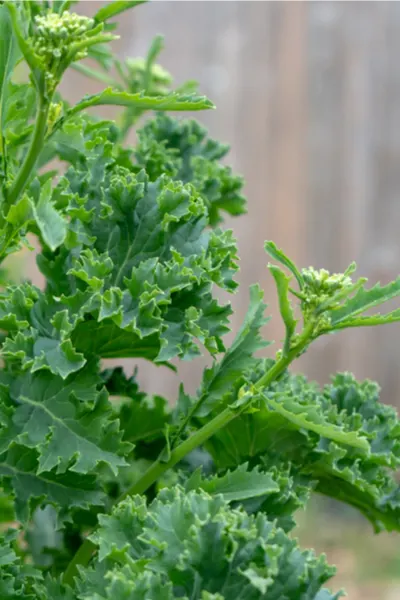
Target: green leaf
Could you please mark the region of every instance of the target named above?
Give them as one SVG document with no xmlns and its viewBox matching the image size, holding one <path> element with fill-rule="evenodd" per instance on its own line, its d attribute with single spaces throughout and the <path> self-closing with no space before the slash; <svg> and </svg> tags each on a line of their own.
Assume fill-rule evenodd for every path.
<svg viewBox="0 0 400 600">
<path fill-rule="evenodd" d="M 77 0 L 53 0 L 52 7 L 54 12 L 61 14 L 65 11 L 69 10 L 72 5 L 77 3 L 79 1 Z"/>
<path fill-rule="evenodd" d="M 13 498 L 11 494 L 5 494 L 3 490 L 0 493 L 0 524 L 8 524 L 12 522 L 16 519 L 14 508 L 14 503 Z"/>
<path fill-rule="evenodd" d="M 285 351 L 289 351 L 290 341 L 296 329 L 297 321 L 294 317 L 293 310 L 288 296 L 289 294 L 289 283 L 291 278 L 286 276 L 282 270 L 278 267 L 273 265 L 267 265 L 274 278 L 277 287 L 280 312 L 286 328 Z"/>
<path fill-rule="evenodd" d="M 7 2 L 5 5 L 9 12 L 13 28 L 14 33 L 18 42 L 19 48 L 25 59 L 35 79 L 37 80 L 37 75 L 36 71 L 41 69 L 41 63 L 39 57 L 36 55 L 31 46 L 26 40 L 24 31 L 21 25 L 21 20 L 16 6 L 11 2 Z"/>
<path fill-rule="evenodd" d="M 310 430 L 318 434 L 322 437 L 368 452 L 369 448 L 368 440 L 360 436 L 358 432 L 346 431 L 341 427 L 328 422 L 327 421 L 323 412 L 314 406 L 306 406 L 302 398 L 299 403 L 296 398 L 291 396 L 286 397 L 284 392 L 281 394 L 273 394 L 272 397 L 267 394 L 262 396 L 268 405 L 272 410 L 277 412 L 300 429 Z"/>
<path fill-rule="evenodd" d="M 325 582 L 335 573 L 326 563 L 324 557 L 318 558 L 310 551 L 301 552 L 296 543 L 264 515 L 251 516 L 241 509 L 231 509 L 221 495 L 214 497 L 201 490 L 186 493 L 177 485 L 174 489 L 163 489 L 148 507 L 141 497 L 129 498 L 118 505 L 110 516 L 99 516 L 100 528 L 91 538 L 99 547 L 99 558 L 92 568 L 81 572 L 78 588 L 83 597 L 87 585 L 91 594 L 96 592 L 99 598 L 111 598 L 109 587 L 104 594 L 104 581 L 121 581 L 127 591 L 129 580 L 134 591 L 138 575 L 152 577 L 155 572 L 161 577 L 161 582 L 172 587 L 172 597 L 203 598 L 262 598 L 274 600 L 285 598 L 314 598 Z M 143 597 L 134 595 L 134 599 Z"/>
<path fill-rule="evenodd" d="M 35 451 L 26 447 L 13 444 L 7 453 L 0 455 L 0 479 L 6 490 L 13 491 L 15 498 L 15 506 L 17 518 L 23 522 L 27 522 L 37 506 L 50 504 L 56 507 L 59 512 L 59 522 L 71 520 L 75 511 L 79 509 L 86 509 L 93 506 L 100 508 L 104 505 L 105 499 L 104 494 L 97 486 L 96 478 L 92 475 L 82 475 L 75 473 L 58 474 L 46 472 L 38 473 L 38 460 Z"/>
<path fill-rule="evenodd" d="M 103 22 L 131 8 L 144 3 L 148 0 L 113 0 L 112 2 L 108 2 L 105 6 L 98 10 L 94 16 L 95 22 Z"/>
<path fill-rule="evenodd" d="M 334 327 L 335 330 L 339 329 L 343 329 L 353 327 L 374 326 L 387 324 L 399 321 L 400 319 L 400 308 L 393 311 L 384 315 L 376 314 L 378 315 L 364 316 L 359 316 L 346 320 L 341 321 L 336 325 Z"/>
<path fill-rule="evenodd" d="M 93 472 L 100 463 L 106 465 L 116 474 L 119 468 L 127 464 L 121 455 L 131 451 L 132 445 L 121 442 L 121 435 L 118 422 L 113 417 L 107 394 L 96 390 L 97 379 L 90 370 L 83 370 L 65 380 L 45 372 L 34 375 L 29 374 L 15 379 L 10 387 L 10 398 L 15 404 L 10 423 L 1 434 L 4 441 L 2 451 L 8 450 L 7 440 L 12 439 L 19 444 L 38 451 L 38 476 L 43 472 L 49 472 L 56 468 L 58 473 L 69 471 L 81 474 Z M 86 404 L 90 398 L 90 405 Z"/>
<path fill-rule="evenodd" d="M 147 397 L 139 403 L 133 399 L 131 402 L 122 404 L 119 414 L 120 419 L 124 433 L 124 439 L 136 444 L 140 441 L 150 442 L 154 439 L 163 439 L 165 427 L 168 420 L 167 403 L 165 399 L 159 396 Z"/>
<path fill-rule="evenodd" d="M 25 600 L 37 600 L 38 583 L 42 580 L 42 575 L 40 571 L 24 563 L 22 559 L 18 557 L 15 551 L 17 539 L 19 531 L 14 529 L 0 535 L 0 595 L 3 600 L 14 600 L 21 597 Z"/>
<path fill-rule="evenodd" d="M 186 95 L 172 93 L 165 96 L 147 96 L 140 92 L 133 94 L 107 88 L 101 93 L 85 97 L 69 110 L 63 120 L 54 128 L 57 128 L 67 119 L 79 112 L 95 106 L 110 105 L 130 107 L 134 107 L 145 110 L 164 111 L 194 111 L 214 108 L 213 103 L 204 96 Z"/>
<path fill-rule="evenodd" d="M 82 353 L 76 351 L 70 339 L 66 339 L 70 331 L 69 327 L 63 331 L 66 319 L 66 311 L 62 311 L 55 315 L 56 326 L 50 328 L 51 332 L 48 336 L 40 335 L 33 327 L 27 332 L 19 331 L 15 336 L 7 338 L 2 348 L 1 355 L 11 362 L 20 362 L 23 370 L 30 369 L 34 372 L 46 370 L 65 379 L 72 373 L 76 372 L 87 363 Z M 14 322 L 6 323 L 14 328 Z M 19 326 L 24 328 L 25 322 Z M 44 300 L 42 295 L 39 300 Z M 51 313 L 48 318 L 51 319 Z"/>
<path fill-rule="evenodd" d="M 246 199 L 242 194 L 243 178 L 233 173 L 231 169 L 220 162 L 227 154 L 229 146 L 220 143 L 207 136 L 207 130 L 194 120 L 179 120 L 164 114 L 159 114 L 154 118 L 147 121 L 138 131 L 138 143 L 134 151 L 138 165 L 145 168 L 147 173 L 152 181 L 158 178 L 161 174 L 166 173 L 172 178 L 194 185 L 202 197 L 206 200 L 209 213 L 210 224 L 214 226 L 223 220 L 222 215 L 223 210 L 234 217 L 246 213 Z"/>
<path fill-rule="evenodd" d="M 369 289 L 362 288 L 358 290 L 354 296 L 346 301 L 344 305 L 330 312 L 332 329 L 341 328 L 352 326 L 351 322 L 358 316 L 370 309 L 379 306 L 387 301 L 400 295 L 400 276 L 396 280 L 384 286 L 377 284 L 373 287 Z M 371 317 L 371 322 L 365 321 L 366 317 L 357 320 L 367 325 L 379 324 L 398 320 L 398 310 L 387 315 L 388 321 L 384 320 L 386 316 L 375 316 Z M 376 323 L 372 320 L 376 318 Z"/>
<path fill-rule="evenodd" d="M 40 318 L 41 336 L 55 341 L 64 355 L 73 350 L 65 344 L 70 343 L 77 353 L 94 354 L 104 357 L 144 357 L 164 364 L 175 356 L 193 357 L 199 354 L 197 339 L 213 354 L 223 350 L 221 336 L 226 333 L 230 306 L 219 306 L 210 293 L 214 284 L 229 290 L 237 288 L 232 276 L 236 268 L 236 245 L 231 233 L 207 229 L 208 221 L 207 207 L 191 186 L 185 186 L 163 177 L 154 182 L 149 182 L 144 172 L 135 175 L 116 164 L 111 156 L 112 143 L 107 141 L 96 146 L 88 144 L 88 157 L 76 153 L 76 167 L 70 169 L 53 194 L 54 200 L 58 199 L 69 219 L 67 247 L 53 253 L 46 247 L 37 260 L 57 301 L 44 296 L 39 302 L 43 314 Z M 102 135 L 104 125 L 90 125 L 95 139 Z M 7 348 L 17 357 L 20 350 L 20 341 L 14 350 L 8 341 Z M 102 198 L 97 193 L 99 179 L 104 180 Z M 57 329 L 49 328 L 49 320 L 57 317 Z M 38 333 L 32 333 L 31 347 L 37 342 Z M 45 349 L 45 364 L 50 364 L 51 356 Z M 39 324 L 30 322 L 35 331 Z M 35 360 L 30 350 L 26 355 Z"/>
<path fill-rule="evenodd" d="M 28 197 L 25 193 L 17 202 L 10 207 L 6 217 L 6 221 L 10 223 L 17 231 L 28 224 L 28 222 L 32 219 L 33 213 L 31 204 Z"/>
<path fill-rule="evenodd" d="M 17 287 L 10 287 L 8 292 L 0 294 L 0 327 L 7 331 L 17 331 L 29 327 L 30 312 L 35 302 L 38 298 L 39 292 L 38 288 L 25 283 Z"/>
<path fill-rule="evenodd" d="M 80 593 L 79 598 L 91 600 L 114 600 L 112 599 L 146 600 L 150 598 L 160 600 L 173 600 L 177 597 L 173 594 L 172 583 L 165 581 L 164 577 L 160 574 L 147 571 L 142 572 L 134 566 L 130 568 L 126 566 L 120 569 L 109 570 L 101 565 L 97 565 L 95 570 L 87 571 L 84 572 L 85 579 L 77 580 L 77 587 Z"/>
<path fill-rule="evenodd" d="M 201 489 L 213 496 L 222 494 L 227 502 L 240 501 L 265 495 L 278 492 L 279 486 L 271 473 L 259 471 L 259 467 L 248 471 L 248 464 L 244 463 L 233 471 L 228 471 L 222 476 L 215 476 L 203 480 L 201 468 L 197 469 L 188 480 L 185 485 L 185 490 L 188 491 Z"/>
<path fill-rule="evenodd" d="M 29 140 L 33 130 L 33 126 L 31 123 L 35 115 L 36 109 L 36 96 L 34 87 L 30 84 L 16 84 L 9 80 L 7 88 L 7 95 L 3 106 L 4 114 L 4 123 L 3 132 L 7 145 L 7 154 L 14 159 L 21 160 L 22 156 L 21 151 L 25 150 L 25 145 Z"/>
<path fill-rule="evenodd" d="M 254 356 L 257 351 L 267 347 L 270 343 L 262 338 L 260 330 L 270 320 L 264 316 L 266 306 L 263 301 L 263 292 L 257 284 L 250 287 L 250 305 L 243 323 L 231 346 L 225 353 L 221 361 L 210 368 L 205 370 L 201 387 L 194 405 L 196 409 L 193 415 L 200 418 L 208 415 L 218 404 L 222 404 L 224 397 L 233 393 L 236 384 L 244 374 L 258 363 L 258 359 Z"/>
<path fill-rule="evenodd" d="M 101 375 L 107 390 L 111 397 L 118 400 L 118 405 L 114 403 L 115 413 L 119 419 L 124 440 L 137 444 L 139 442 L 150 442 L 154 440 L 165 439 L 165 428 L 169 418 L 168 404 L 165 399 L 159 396 L 150 397 L 140 391 L 135 374 L 128 378 L 121 367 L 105 370 Z"/>
<path fill-rule="evenodd" d="M 265 249 L 270 256 L 279 262 L 289 270 L 293 274 L 297 281 L 301 290 L 304 285 L 303 277 L 293 262 L 277 247 L 275 243 L 271 241 L 267 241 L 265 244 Z"/>
<path fill-rule="evenodd" d="M 318 491 L 348 503 L 360 510 L 372 523 L 376 530 L 384 529 L 400 531 L 400 489 L 390 471 L 397 469 L 400 462 L 400 424 L 394 409 L 380 404 L 378 386 L 368 381 L 359 383 L 349 374 L 336 376 L 332 385 L 320 390 L 316 384 L 308 383 L 304 377 L 287 375 L 274 385 L 267 395 L 275 401 L 256 406 L 259 410 L 251 414 L 241 415 L 207 442 L 207 449 L 211 453 L 218 468 L 237 467 L 245 461 L 266 466 L 275 464 L 277 458 L 290 464 L 317 486 Z M 368 451 L 358 446 L 357 438 L 368 443 Z M 319 423 L 322 418 L 326 424 Z"/>
<path fill-rule="evenodd" d="M 153 39 L 146 58 L 145 69 L 143 79 L 143 88 L 147 93 L 149 89 L 151 81 L 151 72 L 153 64 L 164 47 L 164 37 L 160 35 L 156 35 Z"/>
<path fill-rule="evenodd" d="M 18 58 L 18 48 L 14 34 L 11 19 L 7 8 L 4 4 L 0 6 L 0 128 L 3 135 L 4 135 L 5 112 L 5 105 L 7 98 L 7 91 L 8 81 L 11 75 L 16 62 Z"/>
<path fill-rule="evenodd" d="M 67 225 L 64 219 L 54 207 L 52 200 L 52 183 L 49 179 L 41 188 L 39 200 L 37 204 L 31 203 L 34 218 L 44 241 L 49 247 L 53 251 L 63 243 L 67 234 Z"/>
</svg>

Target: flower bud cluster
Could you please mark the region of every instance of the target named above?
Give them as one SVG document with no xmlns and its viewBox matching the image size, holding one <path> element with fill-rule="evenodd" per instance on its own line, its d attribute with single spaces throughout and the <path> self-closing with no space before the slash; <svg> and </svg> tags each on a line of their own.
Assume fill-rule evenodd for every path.
<svg viewBox="0 0 400 600">
<path fill-rule="evenodd" d="M 53 103 L 53 101 L 50 105 L 49 110 L 47 122 L 48 132 L 50 132 L 53 128 L 53 127 L 57 120 L 61 117 L 63 109 L 63 102 Z"/>
<path fill-rule="evenodd" d="M 65 11 L 61 15 L 51 12 L 44 15 L 39 15 L 35 17 L 35 35 L 33 41 L 32 39 L 34 52 L 43 60 L 43 65 L 47 70 L 46 78 L 53 79 L 58 67 L 66 57 L 71 49 L 71 45 L 75 42 L 80 42 L 85 39 L 85 35 L 94 25 L 94 20 L 87 17 Z M 87 53 L 85 49 L 76 52 L 74 56 L 74 60 L 79 60 L 85 57 Z"/>
<path fill-rule="evenodd" d="M 335 293 L 352 285 L 352 281 L 350 277 L 345 274 L 330 274 L 326 269 L 317 270 L 311 267 L 302 270 L 301 274 L 305 283 L 306 288 L 312 293 L 318 296 L 324 295 L 331 296 Z"/>
<path fill-rule="evenodd" d="M 304 287 L 301 294 L 302 300 L 302 310 L 306 319 L 314 317 L 317 311 L 323 306 L 325 312 L 336 307 L 337 303 L 334 297 L 340 292 L 345 292 L 347 288 L 350 291 L 353 285 L 351 278 L 346 274 L 330 274 L 326 269 L 317 270 L 312 267 L 301 270 L 302 277 L 304 282 Z M 326 313 L 322 312 L 318 318 L 318 327 L 323 329 L 329 326 L 330 318 Z"/>
</svg>

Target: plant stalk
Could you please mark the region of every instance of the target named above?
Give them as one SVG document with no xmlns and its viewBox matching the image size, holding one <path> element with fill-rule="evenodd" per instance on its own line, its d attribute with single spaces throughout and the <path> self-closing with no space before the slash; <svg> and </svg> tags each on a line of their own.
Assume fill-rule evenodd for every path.
<svg viewBox="0 0 400 600">
<path fill-rule="evenodd" d="M 9 192 L 7 198 L 9 205 L 16 203 L 28 183 L 30 176 L 36 164 L 44 142 L 46 132 L 49 107 L 49 101 L 39 97 L 39 103 L 34 130 L 31 142 L 23 163 Z"/>
<path fill-rule="evenodd" d="M 118 498 L 117 504 L 127 497 L 138 494 L 142 494 L 154 484 L 166 471 L 174 466 L 184 458 L 188 454 L 206 441 L 215 433 L 231 421 L 238 416 L 239 412 L 227 408 L 173 450 L 168 461 L 162 463 L 160 459 L 155 461 L 139 480 L 134 484 Z M 63 576 L 63 583 L 72 585 L 74 577 L 78 574 L 77 565 L 87 565 L 96 547 L 89 539 L 86 539 L 78 550 L 69 564 Z"/>
<path fill-rule="evenodd" d="M 203 444 L 216 433 L 246 410 L 247 404 L 239 409 L 227 408 L 202 427 L 171 451 L 168 461 L 162 462 L 160 458 L 155 461 L 137 482 L 136 482 L 118 498 L 116 505 L 129 496 L 145 493 L 166 471 L 173 467 L 192 451 Z M 253 388 L 256 390 L 269 385 L 283 373 L 288 366 L 304 349 L 310 342 L 312 327 L 306 327 L 298 342 L 288 354 L 281 357 L 266 374 L 260 378 Z M 72 586 L 74 578 L 78 573 L 78 565 L 87 566 L 96 548 L 95 544 L 88 539 L 86 539 L 71 560 L 63 576 L 63 583 Z"/>
</svg>

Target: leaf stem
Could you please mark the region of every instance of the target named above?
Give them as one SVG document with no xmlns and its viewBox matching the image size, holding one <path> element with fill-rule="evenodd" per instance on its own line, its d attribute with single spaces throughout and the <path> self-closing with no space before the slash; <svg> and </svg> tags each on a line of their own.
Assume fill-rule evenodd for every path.
<svg viewBox="0 0 400 600">
<path fill-rule="evenodd" d="M 297 343 L 274 364 L 254 385 L 254 390 L 259 390 L 270 385 L 273 381 L 279 377 L 283 372 L 303 351 L 309 344 L 312 339 L 312 334 L 314 327 L 314 323 L 312 322 L 306 326 L 298 339 Z"/>
<path fill-rule="evenodd" d="M 31 174 L 35 166 L 42 148 L 45 137 L 47 125 L 47 120 L 49 108 L 49 101 L 39 96 L 39 103 L 34 130 L 31 142 L 23 163 L 7 196 L 7 200 L 10 205 L 15 203 L 23 192 L 29 180 Z"/>
</svg>

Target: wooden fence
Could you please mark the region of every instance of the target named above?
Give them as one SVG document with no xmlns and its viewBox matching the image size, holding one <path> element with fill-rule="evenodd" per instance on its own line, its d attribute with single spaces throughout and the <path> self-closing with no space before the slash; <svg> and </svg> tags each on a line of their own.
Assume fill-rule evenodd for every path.
<svg viewBox="0 0 400 600">
<path fill-rule="evenodd" d="M 264 239 L 272 239 L 300 264 L 341 271 L 354 259 L 359 265 L 360 274 L 369 277 L 371 283 L 388 281 L 400 272 L 400 3 L 396 2 L 330 2 L 172 1 L 166 0 L 138 7 L 121 18 L 122 40 L 117 49 L 121 56 L 144 55 L 154 34 L 165 34 L 166 49 L 159 61 L 174 74 L 177 84 L 194 77 L 200 82 L 200 89 L 216 103 L 217 110 L 197 115 L 209 128 L 212 135 L 233 145 L 229 162 L 245 176 L 249 208 L 248 216 L 227 222 L 237 235 L 241 259 L 240 292 L 232 299 L 236 311 L 232 326 L 236 331 L 246 310 L 248 285 L 257 281 L 263 285 L 273 318 L 265 334 L 278 342 L 284 331 L 279 320 L 271 278 L 266 269 L 267 258 L 263 249 Z M 381 382 L 384 401 L 400 405 L 400 324 L 384 328 L 347 332 L 320 340 L 295 366 L 323 383 L 337 370 L 351 370 L 360 378 L 368 376 Z M 148 391 L 175 394 L 177 378 L 144 365 L 140 379 Z M 192 390 L 199 380 L 203 362 L 180 366 L 180 374 Z M 70 97 L 80 98 L 83 81 L 77 76 L 69 79 L 66 91 Z M 80 9 L 92 14 L 99 2 L 81 2 Z"/>
</svg>

